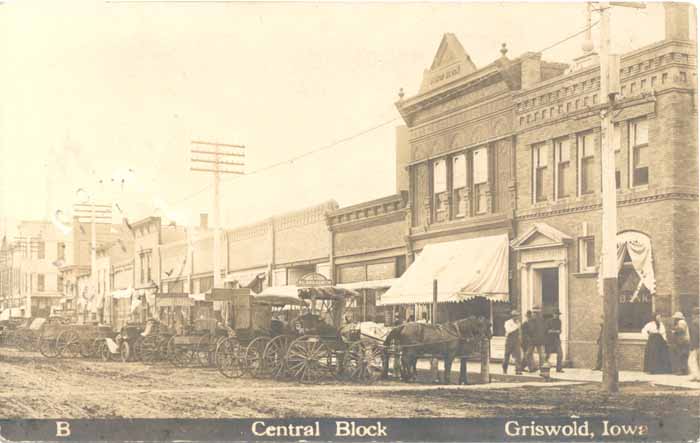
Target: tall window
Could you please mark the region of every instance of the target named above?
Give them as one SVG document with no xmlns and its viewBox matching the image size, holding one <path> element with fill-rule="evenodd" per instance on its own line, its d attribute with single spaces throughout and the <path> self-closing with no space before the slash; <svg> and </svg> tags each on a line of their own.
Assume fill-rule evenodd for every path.
<svg viewBox="0 0 700 443">
<path fill-rule="evenodd" d="M 648 142 L 648 123 L 646 119 L 638 119 L 630 122 L 629 130 L 631 155 L 632 159 L 632 174 L 633 186 L 647 185 L 649 182 L 649 170 L 648 155 L 649 151 Z"/>
<path fill-rule="evenodd" d="M 145 258 L 144 254 L 139 255 L 140 265 L 140 283 L 145 283 L 146 272 L 145 267 Z"/>
<path fill-rule="evenodd" d="M 38 243 L 37 241 L 37 258 L 40 259 L 44 259 L 45 257 L 45 244 L 43 241 L 39 241 Z"/>
<path fill-rule="evenodd" d="M 644 285 L 640 285 L 640 279 L 632 264 L 628 254 L 626 254 L 622 267 L 618 275 L 618 295 L 619 299 L 618 318 L 618 327 L 620 332 L 639 332 L 643 327 L 651 316 L 653 310 L 651 293 Z"/>
<path fill-rule="evenodd" d="M 592 133 L 578 135 L 577 139 L 579 162 L 579 194 L 585 194 L 594 192 L 595 188 L 595 149 L 593 135 Z"/>
<path fill-rule="evenodd" d="M 447 185 L 447 165 L 445 159 L 440 159 L 433 162 L 433 197 L 435 213 L 435 221 L 444 221 L 444 217 L 443 213 L 448 209 L 446 206 L 447 201 L 446 197 Z"/>
<path fill-rule="evenodd" d="M 150 252 L 146 254 L 146 258 L 147 274 L 147 281 L 149 282 L 152 280 L 151 275 L 151 254 Z"/>
<path fill-rule="evenodd" d="M 144 284 L 151 281 L 151 252 L 145 252 L 140 255 L 140 266 L 141 274 L 140 283 Z"/>
<path fill-rule="evenodd" d="M 454 217 L 459 218 L 466 216 L 466 204 L 465 197 L 467 182 L 467 173 L 466 156 L 463 154 L 454 156 L 452 159 L 453 193 Z"/>
<path fill-rule="evenodd" d="M 556 182 L 557 186 L 556 191 L 556 198 L 559 199 L 564 198 L 569 196 L 569 185 L 568 187 L 570 172 L 570 142 L 568 138 L 561 138 L 563 139 L 556 140 L 554 144 L 555 148 L 556 178 Z"/>
<path fill-rule="evenodd" d="M 45 279 L 44 274 L 37 274 L 37 291 L 39 292 L 43 292 L 45 289 Z"/>
<path fill-rule="evenodd" d="M 59 275 L 57 277 L 57 291 L 61 293 L 63 293 L 64 289 L 63 278 L 63 276 Z"/>
<path fill-rule="evenodd" d="M 583 237 L 579 239 L 579 272 L 584 273 L 588 273 L 595 272 L 596 268 L 595 238 L 591 236 L 589 237 Z"/>
<path fill-rule="evenodd" d="M 533 177 L 533 197 L 534 202 L 544 201 L 547 199 L 546 194 L 545 180 L 547 168 L 547 146 L 544 142 L 533 146 L 532 151 L 532 161 L 533 169 L 532 173 Z"/>
<path fill-rule="evenodd" d="M 60 242 L 58 243 L 57 244 L 57 259 L 60 260 L 64 259 L 65 257 L 65 243 Z"/>
<path fill-rule="evenodd" d="M 475 211 L 478 214 L 483 214 L 487 212 L 487 197 L 486 193 L 488 186 L 488 152 L 487 147 L 475 149 L 473 152 L 473 166 L 474 188 L 476 206 Z"/>
</svg>

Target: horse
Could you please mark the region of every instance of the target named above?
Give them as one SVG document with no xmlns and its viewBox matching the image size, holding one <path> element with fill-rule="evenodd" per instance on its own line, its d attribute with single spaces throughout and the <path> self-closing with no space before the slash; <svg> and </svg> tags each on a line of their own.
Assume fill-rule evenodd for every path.
<svg viewBox="0 0 700 443">
<path fill-rule="evenodd" d="M 398 326 L 392 330 L 386 338 L 384 344 L 387 349 L 393 345 L 401 352 L 401 376 L 404 381 L 408 381 L 414 378 L 416 373 L 416 362 L 419 356 L 428 355 L 442 355 L 444 362 L 444 383 L 448 385 L 451 381 L 451 367 L 455 356 L 462 356 L 480 349 L 482 339 L 491 337 L 491 326 L 489 321 L 482 317 L 471 317 L 440 325 L 434 325 L 419 323 L 409 323 Z M 461 357 L 459 384 L 467 384 L 466 367 L 466 360 Z M 388 372 L 388 356 L 385 356 L 384 377 Z"/>
</svg>

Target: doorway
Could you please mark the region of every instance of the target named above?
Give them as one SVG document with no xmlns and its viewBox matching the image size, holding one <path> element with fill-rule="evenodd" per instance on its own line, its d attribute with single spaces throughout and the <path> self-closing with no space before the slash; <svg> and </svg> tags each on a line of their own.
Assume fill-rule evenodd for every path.
<svg viewBox="0 0 700 443">
<path fill-rule="evenodd" d="M 544 268 L 537 271 L 540 283 L 540 299 L 543 315 L 547 315 L 553 313 L 555 309 L 559 310 L 559 268 Z"/>
</svg>

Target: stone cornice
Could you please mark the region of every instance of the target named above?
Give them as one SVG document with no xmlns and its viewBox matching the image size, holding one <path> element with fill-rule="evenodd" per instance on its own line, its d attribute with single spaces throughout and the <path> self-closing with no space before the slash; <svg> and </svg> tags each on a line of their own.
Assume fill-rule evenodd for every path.
<svg viewBox="0 0 700 443">
<path fill-rule="evenodd" d="M 543 207 L 524 209 L 516 211 L 516 219 L 517 221 L 576 213 L 600 210 L 602 208 L 601 197 L 598 195 L 594 197 L 590 197 L 574 202 L 566 202 Z M 617 207 L 632 206 L 652 202 L 668 200 L 698 201 L 698 192 L 690 192 L 679 187 L 675 189 L 669 188 L 655 192 L 641 191 L 630 191 L 618 196 L 617 203 Z"/>
<path fill-rule="evenodd" d="M 499 213 L 499 214 L 487 215 L 476 217 L 472 217 L 466 220 L 455 221 L 430 225 L 426 228 L 420 227 L 413 227 L 410 231 L 410 240 L 419 240 L 442 236 L 488 229 L 504 227 L 512 227 L 512 220 L 507 213 Z"/>
<path fill-rule="evenodd" d="M 334 210 L 326 215 L 326 219 L 328 226 L 331 231 L 351 230 L 377 223 L 384 223 L 397 220 L 404 219 L 408 203 L 408 193 L 404 191 L 401 193 L 389 196 L 347 207 Z"/>
</svg>

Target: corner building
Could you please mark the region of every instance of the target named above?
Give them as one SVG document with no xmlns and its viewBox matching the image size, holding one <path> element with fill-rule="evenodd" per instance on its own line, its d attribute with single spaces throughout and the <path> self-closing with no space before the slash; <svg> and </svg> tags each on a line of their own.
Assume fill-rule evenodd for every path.
<svg viewBox="0 0 700 443">
<path fill-rule="evenodd" d="M 440 322 L 474 313 L 492 316 L 494 327 L 493 357 L 502 357 L 503 324 L 513 307 L 523 314 L 534 305 L 542 306 L 545 314 L 559 309 L 563 325 L 562 340 L 566 362 L 576 367 L 591 367 L 595 362 L 603 306 L 598 284 L 602 233 L 601 190 L 601 110 L 599 101 L 600 69 L 597 54 L 587 53 L 568 64 L 544 61 L 539 53 L 527 53 L 510 60 L 504 45 L 500 58 L 478 70 L 453 34 L 445 34 L 417 95 L 395 103 L 406 124 L 404 137 L 397 137 L 398 188 L 408 190 L 406 253 L 408 266 L 426 245 L 507 233 L 510 243 L 508 262 L 508 303 L 486 303 L 478 297 L 462 303 L 441 303 Z M 667 31 L 665 40 L 622 55 L 620 65 L 621 89 L 614 112 L 618 217 L 620 369 L 641 370 L 644 343 L 640 331 L 653 312 L 661 313 L 666 322 L 676 310 L 689 315 L 698 298 L 698 194 L 696 44 L 692 40 L 688 24 L 689 4 L 665 4 Z"/>
</svg>

